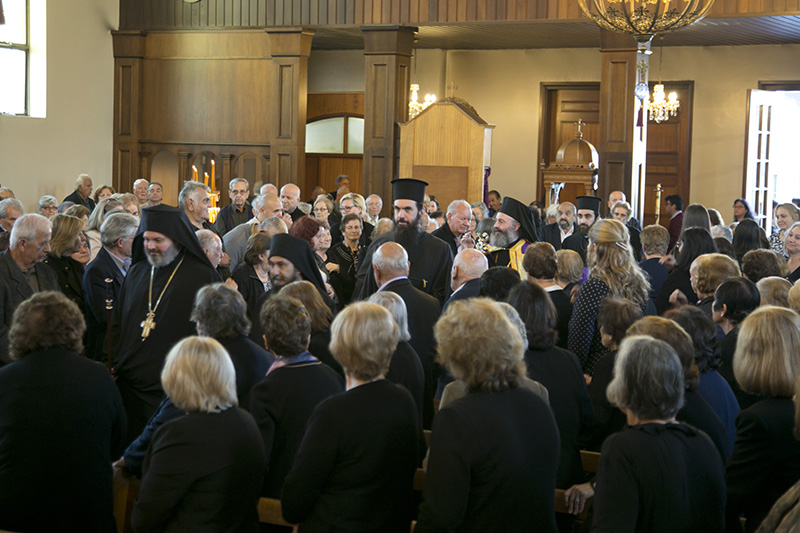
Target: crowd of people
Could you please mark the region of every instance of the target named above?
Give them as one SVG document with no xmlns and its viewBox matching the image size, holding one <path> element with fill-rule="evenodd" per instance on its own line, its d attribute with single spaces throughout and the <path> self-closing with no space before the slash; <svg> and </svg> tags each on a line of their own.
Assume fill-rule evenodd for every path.
<svg viewBox="0 0 800 533">
<path fill-rule="evenodd" d="M 469 531 L 789 531 L 800 526 L 796 505 L 800 474 L 800 402 L 791 400 L 800 383 L 800 200 L 775 205 L 772 234 L 768 235 L 744 198 L 735 199 L 730 225 L 718 211 L 668 195 L 665 225 L 641 226 L 622 191 L 613 191 L 606 202 L 590 195 L 546 207 L 489 191 L 486 203 L 455 199 L 446 206 L 426 193 L 427 183 L 414 179 L 393 180 L 391 202 L 351 191 L 348 176 L 338 176 L 333 193 L 316 186 L 304 202 L 300 186 L 267 184 L 254 192 L 242 177 L 226 183 L 231 202 L 211 216 L 211 190 L 201 182 L 186 181 L 174 206 L 163 204 L 163 185 L 139 179 L 126 194 L 81 175 L 64 201 L 44 195 L 30 214 L 9 188 L 0 190 L 0 529 L 15 531 L 114 531 L 112 472 L 142 478 L 130 520 L 135 531 L 258 531 L 258 498 L 280 498 L 284 519 L 306 531 L 409 531 Z M 601 453 L 597 473 L 584 473 L 581 449 Z M 421 500 L 413 492 L 415 472 L 427 470 Z M 561 489 L 568 513 L 556 514 L 555 489 Z"/>
</svg>

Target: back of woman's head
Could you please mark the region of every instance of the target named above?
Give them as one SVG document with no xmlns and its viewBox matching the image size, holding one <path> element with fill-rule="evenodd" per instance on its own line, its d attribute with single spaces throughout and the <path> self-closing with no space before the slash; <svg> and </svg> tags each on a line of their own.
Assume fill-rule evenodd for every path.
<svg viewBox="0 0 800 533">
<path fill-rule="evenodd" d="M 691 204 L 685 209 L 683 218 L 682 231 L 693 227 L 702 228 L 710 232 L 711 225 L 710 222 L 709 214 L 705 207 L 700 204 Z"/>
<path fill-rule="evenodd" d="M 644 273 L 638 266 L 634 258 L 632 248 L 629 242 L 629 231 L 623 224 L 616 220 L 610 219 L 604 219 L 596 222 L 589 231 L 589 248 L 587 252 L 591 270 L 591 276 L 602 281 L 607 285 L 612 296 L 626 298 L 642 306 L 649 296 L 650 285 Z"/>
<path fill-rule="evenodd" d="M 695 361 L 695 351 L 692 339 L 686 331 L 675 322 L 666 318 L 654 316 L 647 316 L 634 323 L 628 331 L 626 335 L 647 335 L 665 342 L 674 349 L 678 356 L 683 369 L 686 388 L 690 390 L 695 390 L 699 384 L 699 371 Z"/>
<path fill-rule="evenodd" d="M 387 309 L 377 304 L 369 302 L 358 302 L 347 307 L 337 315 L 332 324 L 330 349 L 331 353 L 344 369 L 347 374 L 364 381 L 373 380 L 387 373 L 392 357 L 399 340 L 399 327 Z"/>
<path fill-rule="evenodd" d="M 483 297 L 487 297 L 497 301 L 506 301 L 511 288 L 520 282 L 520 277 L 517 271 L 509 267 L 502 267 L 499 266 L 490 268 L 483 273 L 479 279 L 479 295 Z"/>
<path fill-rule="evenodd" d="M 737 263 L 731 258 L 723 254 L 717 253 L 700 255 L 694 262 L 696 275 L 695 289 L 698 293 L 705 294 L 713 294 L 717 287 L 723 282 L 729 279 L 741 276 L 741 272 Z"/>
<path fill-rule="evenodd" d="M 292 226 L 289 230 L 289 235 L 302 239 L 310 244 L 313 237 L 316 236 L 322 226 L 321 222 L 312 216 L 307 215 L 302 217 L 292 224 Z"/>
<path fill-rule="evenodd" d="M 543 350 L 549 349 L 555 344 L 557 336 L 556 330 L 557 314 L 554 306 L 548 294 L 539 286 L 530 282 L 522 282 L 514 286 L 509 293 L 508 302 L 517 312 L 525 325 L 529 348 Z"/>
<path fill-rule="evenodd" d="M 494 392 L 519 386 L 526 373 L 523 357 L 523 344 L 520 336 L 503 311 L 493 301 L 486 298 L 477 298 L 466 301 L 453 302 L 437 322 L 434 330 L 438 351 L 438 361 L 449 369 L 452 375 L 466 384 L 468 388 Z"/>
<path fill-rule="evenodd" d="M 769 243 L 764 232 L 753 219 L 743 219 L 737 226 L 734 234 L 732 243 L 737 259 L 741 262 L 745 254 L 750 250 L 765 249 L 769 249 Z"/>
<path fill-rule="evenodd" d="M 611 403 L 620 407 L 625 407 L 641 420 L 668 420 L 674 418 L 683 405 L 684 399 L 684 378 L 682 366 L 677 354 L 668 343 L 645 335 L 634 335 L 624 339 L 616 358 L 614 369 L 614 376 L 606 391 L 606 396 Z"/>
<path fill-rule="evenodd" d="M 296 281 L 285 286 L 281 291 L 282 295 L 298 299 L 304 306 L 310 317 L 311 321 L 311 328 L 313 332 L 328 330 L 332 319 L 332 313 L 330 309 L 324 302 L 319 292 L 313 284 L 307 281 Z"/>
<path fill-rule="evenodd" d="M 742 259 L 741 264 L 742 274 L 755 283 L 758 283 L 761 279 L 773 276 L 784 277 L 789 274 L 787 262 L 777 253 L 768 249 L 755 249 L 745 253 Z"/>
<path fill-rule="evenodd" d="M 696 307 L 687 305 L 679 308 L 670 310 L 665 313 L 664 317 L 675 322 L 685 330 L 692 339 L 696 355 L 695 360 L 700 373 L 716 370 L 720 365 L 720 351 L 717 336 L 717 327 L 707 313 Z"/>
<path fill-rule="evenodd" d="M 55 257 L 68 256 L 75 252 L 80 243 L 79 240 L 84 224 L 82 220 L 73 216 L 62 214 L 57 214 L 51 218 L 52 232 L 50 243 L 51 250 L 50 254 Z"/>
<path fill-rule="evenodd" d="M 207 337 L 194 336 L 183 339 L 170 350 L 161 374 L 161 380 L 165 393 L 178 408 L 188 412 L 216 413 L 237 405 L 235 370 L 229 355 L 217 340 Z"/>
<path fill-rule="evenodd" d="M 796 312 L 800 313 L 800 281 L 794 283 L 793 287 L 790 290 L 788 296 L 788 303 L 789 307 Z"/>
<path fill-rule="evenodd" d="M 721 312 L 725 305 L 725 312 L 723 317 L 735 325 L 741 322 L 754 310 L 759 307 L 761 298 L 757 286 L 751 281 L 742 277 L 738 277 L 726 281 L 719 285 L 714 294 L 714 302 L 712 307 L 714 311 Z"/>
<path fill-rule="evenodd" d="M 267 348 L 277 356 L 295 356 L 304 352 L 307 348 L 311 332 L 311 320 L 307 311 L 302 302 L 296 298 L 285 296 L 282 291 L 277 295 L 273 296 L 266 301 L 260 310 L 259 317 L 267 344 Z"/>
<path fill-rule="evenodd" d="M 715 243 L 708 230 L 702 228 L 695 227 L 686 229 L 681 235 L 680 247 L 676 263 L 676 269 L 688 270 L 695 259 L 701 255 L 712 253 L 717 253 L 717 248 Z"/>
<path fill-rule="evenodd" d="M 373 294 L 368 301 L 386 308 L 390 313 L 397 324 L 399 329 L 400 340 L 409 341 L 411 337 L 408 328 L 408 318 L 407 307 L 403 299 L 396 293 L 389 291 L 380 291 Z"/>
<path fill-rule="evenodd" d="M 247 305 L 241 293 L 224 283 L 215 283 L 201 288 L 196 294 L 190 318 L 195 323 L 199 334 L 218 339 L 233 339 L 241 335 L 247 335 L 251 327 L 251 323 L 247 315 Z"/>
<path fill-rule="evenodd" d="M 753 311 L 743 322 L 739 331 L 733 363 L 734 374 L 742 390 L 755 394 L 777 397 L 791 397 L 795 379 L 800 376 L 800 315 L 790 309 L 768 306 Z"/>
<path fill-rule="evenodd" d="M 561 249 L 556 252 L 557 258 L 557 270 L 559 281 L 563 283 L 578 283 L 583 277 L 583 261 L 580 255 L 573 250 Z"/>
<path fill-rule="evenodd" d="M 600 332 L 609 335 L 617 346 L 622 342 L 630 326 L 643 317 L 641 307 L 626 299 L 616 298 L 611 298 L 606 298 L 601 305 L 597 317 L 597 325 Z"/>
<path fill-rule="evenodd" d="M 30 353 L 41 349 L 58 348 L 78 354 L 83 354 L 83 335 L 86 328 L 83 316 L 77 305 L 61 292 L 45 291 L 35 294 L 20 304 L 14 312 L 9 333 L 9 354 L 12 360 L 18 360 Z"/>
<path fill-rule="evenodd" d="M 761 297 L 761 306 L 776 306 L 789 308 L 789 293 L 792 288 L 792 284 L 786 279 L 782 277 L 772 276 L 761 279 L 756 284 Z"/>
</svg>

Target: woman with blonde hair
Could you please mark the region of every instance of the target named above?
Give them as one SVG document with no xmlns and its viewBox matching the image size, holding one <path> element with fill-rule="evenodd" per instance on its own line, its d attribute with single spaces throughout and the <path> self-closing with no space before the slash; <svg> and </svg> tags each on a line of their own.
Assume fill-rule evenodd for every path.
<svg viewBox="0 0 800 533">
<path fill-rule="evenodd" d="M 800 210 L 793 203 L 784 203 L 778 205 L 775 209 L 775 219 L 778 231 L 772 233 L 768 238 L 771 250 L 779 254 L 784 257 L 788 257 L 785 246 L 786 237 L 791 226 L 800 220 Z"/>
<path fill-rule="evenodd" d="M 800 376 L 800 315 L 789 309 L 767 306 L 753 311 L 741 324 L 732 369 L 742 390 L 757 396 L 758 401 L 742 411 L 737 419 L 737 438 L 727 466 L 727 521 L 738 525 L 740 513 L 746 517 L 746 532 L 755 531 L 776 500 L 800 478 L 800 443 L 794 438 L 794 409 L 792 401 L 795 380 Z"/>
<path fill-rule="evenodd" d="M 652 304 L 649 298 L 650 285 L 644 273 L 635 261 L 629 240 L 627 228 L 617 220 L 605 219 L 595 223 L 590 230 L 587 254 L 590 271 L 589 279 L 582 285 L 575 303 L 569 327 L 568 349 L 578 356 L 585 374 L 592 375 L 595 364 L 605 352 L 601 340 L 601 336 L 596 326 L 597 314 L 603 300 L 607 297 L 625 298 L 640 306 L 645 314 L 653 314 Z"/>
<path fill-rule="evenodd" d="M 168 354 L 161 376 L 164 391 L 176 406 L 188 414 L 162 425 L 155 433 L 144 462 L 141 488 L 133 510 L 132 523 L 136 531 L 153 530 L 196 531 L 202 530 L 229 531 L 256 530 L 258 521 L 256 508 L 266 466 L 265 452 L 258 428 L 251 415 L 237 406 L 235 369 L 230 357 L 218 341 L 210 337 L 187 337 L 173 347 Z"/>
<path fill-rule="evenodd" d="M 331 350 L 346 373 L 346 392 L 330 397 L 314 410 L 290 471 L 285 480 L 281 496 L 283 516 L 289 523 L 300 523 L 300 530 L 319 531 L 356 531 L 407 532 L 410 525 L 413 477 L 422 451 L 418 449 L 421 427 L 414 401 L 407 390 L 384 379 L 399 338 L 399 329 L 388 310 L 376 304 L 361 301 L 346 308 L 333 321 Z"/>
<path fill-rule="evenodd" d="M 48 265 L 52 268 L 58 278 L 60 288 L 62 293 L 78 305 L 82 313 L 86 316 L 87 310 L 85 303 L 82 282 L 85 266 L 70 256 L 81 250 L 81 237 L 84 225 L 83 221 L 76 217 L 63 214 L 58 214 L 51 219 L 52 233 L 50 244 L 50 251 L 44 261 Z"/>
<path fill-rule="evenodd" d="M 90 215 L 88 221 L 88 225 L 86 229 L 86 234 L 90 247 L 90 261 L 95 259 L 102 245 L 100 229 L 108 213 L 113 211 L 122 209 L 122 203 L 117 199 L 109 197 L 100 200 Z"/>
</svg>

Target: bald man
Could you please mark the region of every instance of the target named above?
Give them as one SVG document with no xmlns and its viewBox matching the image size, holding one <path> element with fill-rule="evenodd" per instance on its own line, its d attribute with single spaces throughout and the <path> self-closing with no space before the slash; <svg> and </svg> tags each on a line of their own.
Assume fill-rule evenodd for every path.
<svg viewBox="0 0 800 533">
<path fill-rule="evenodd" d="M 423 427 L 429 429 L 433 416 L 433 398 L 435 384 L 433 374 L 433 362 L 435 354 L 435 345 L 433 328 L 440 315 L 440 304 L 436 298 L 414 287 L 409 280 L 409 263 L 407 251 L 400 244 L 393 242 L 386 242 L 377 248 L 372 258 L 372 267 L 379 292 L 384 291 L 397 293 L 404 301 L 408 310 L 408 326 L 411 337 L 409 342 L 420 358 L 425 375 L 425 385 L 423 399 Z"/>
<path fill-rule="evenodd" d="M 614 205 L 619 202 L 627 202 L 625 192 L 617 190 L 610 193 L 607 204 L 608 210 L 605 218 L 613 218 L 612 210 Z M 632 212 L 626 224 L 626 225 L 637 230 L 637 231 L 641 232 L 642 228 L 641 224 L 635 216 L 634 217 Z"/>
<path fill-rule="evenodd" d="M 288 214 L 291 218 L 291 221 L 294 222 L 306 215 L 297 207 L 300 200 L 301 190 L 297 185 L 290 183 L 282 187 L 280 191 L 280 199 L 284 213 Z"/>
<path fill-rule="evenodd" d="M 452 301 L 460 300 L 477 297 L 479 293 L 481 275 L 488 269 L 488 261 L 485 255 L 480 251 L 473 249 L 464 249 L 456 255 L 451 272 L 451 286 L 454 291 L 443 307 L 443 312 Z"/>
</svg>

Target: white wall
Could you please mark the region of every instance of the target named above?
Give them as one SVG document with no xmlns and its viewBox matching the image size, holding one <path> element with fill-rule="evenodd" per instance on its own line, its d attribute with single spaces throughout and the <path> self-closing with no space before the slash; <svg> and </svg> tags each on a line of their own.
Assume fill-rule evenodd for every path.
<svg viewBox="0 0 800 533">
<path fill-rule="evenodd" d="M 440 98 L 448 95 L 447 84 L 456 84 L 455 95 L 468 101 L 486 121 L 496 125 L 493 142 L 491 186 L 527 202 L 532 200 L 536 185 L 539 128 L 540 88 L 541 82 L 600 82 L 600 52 L 595 49 L 552 49 L 548 50 L 418 50 L 417 78 L 422 93 L 435 92 Z M 691 80 L 695 81 L 691 189 L 689 201 L 702 203 L 728 214 L 733 200 L 741 194 L 742 183 L 747 89 L 756 89 L 760 80 L 800 80 L 800 45 L 768 45 L 729 47 L 672 47 L 664 49 L 663 80 Z M 360 51 L 342 52 L 317 52 L 325 61 L 317 61 L 310 73 L 309 87 L 314 87 L 314 92 L 334 92 L 338 90 L 363 91 L 363 64 L 357 74 L 354 65 L 364 61 Z M 349 83 L 342 79 L 349 71 L 354 73 Z M 657 68 L 657 60 L 652 60 L 653 69 Z M 657 69 L 651 77 L 657 77 Z"/>
<path fill-rule="evenodd" d="M 95 186 L 112 181 L 113 83 L 113 52 L 110 31 L 118 27 L 118 2 L 111 0 L 50 0 L 47 5 L 47 118 L 0 117 L 0 183 L 13 189 L 28 211 L 35 211 L 37 199 L 44 194 L 53 194 L 60 200 L 74 189 L 75 180 L 80 173 L 89 173 Z"/>
</svg>

